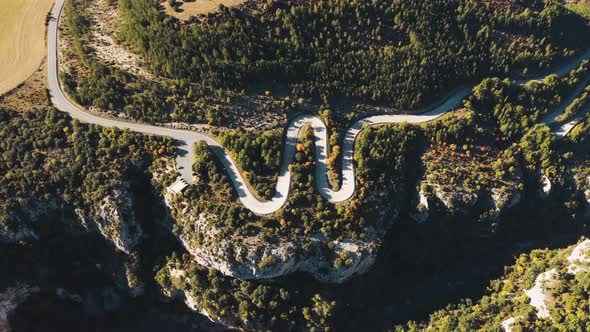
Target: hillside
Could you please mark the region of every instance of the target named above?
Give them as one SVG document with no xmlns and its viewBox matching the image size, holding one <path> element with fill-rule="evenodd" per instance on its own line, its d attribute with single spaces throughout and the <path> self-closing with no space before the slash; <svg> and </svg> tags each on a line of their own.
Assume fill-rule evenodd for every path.
<svg viewBox="0 0 590 332">
<path fill-rule="evenodd" d="M 57 331 L 266 330 L 276 331 L 585 330 L 587 323 L 586 279 L 590 210 L 590 24 L 584 16 L 585 3 L 547 0 L 493 1 L 458 0 L 390 1 L 268 1 L 248 0 L 193 15 L 188 12 L 201 1 L 119 0 L 59 0 L 48 23 L 47 63 L 23 85 L 0 99 L 0 263 L 11 268 L 0 275 L 0 329 Z"/>
<path fill-rule="evenodd" d="M 526 330 L 541 330 L 572 331 L 588 329 L 590 322 L 587 299 L 589 283 L 589 260 L 590 241 L 584 238 L 576 244 L 563 249 L 539 249 L 518 257 L 515 264 L 506 268 L 505 274 L 500 278 L 491 282 L 484 297 L 476 301 L 467 300 L 457 305 L 453 305 L 432 314 L 427 322 L 421 323 L 410 322 L 405 325 L 396 326 L 392 331 L 418 331 L 426 329 L 430 331 L 480 331 L 501 330 L 505 332 Z"/>
<path fill-rule="evenodd" d="M 255 113 L 277 119 L 276 102 L 283 112 L 298 111 L 323 104 L 346 102 L 357 113 L 366 107 L 374 112 L 383 107 L 391 112 L 397 108 L 414 109 L 428 105 L 460 85 L 491 76 L 519 76 L 538 72 L 579 51 L 588 43 L 588 27 L 581 18 L 556 2 L 525 1 L 510 5 L 493 2 L 469 1 L 427 1 L 418 3 L 404 1 L 359 3 L 346 1 L 324 1 L 311 3 L 303 1 L 279 2 L 248 1 L 236 7 L 226 8 L 215 14 L 201 15 L 189 22 L 181 22 L 163 13 L 159 1 L 119 1 L 117 10 L 112 5 L 90 6 L 88 0 L 76 0 L 70 5 L 79 8 L 67 15 L 71 20 L 67 34 L 75 47 L 71 57 L 80 59 L 84 67 L 68 60 L 74 66 L 66 71 L 65 82 L 78 102 L 107 111 L 115 111 L 128 117 L 155 122 L 164 121 L 219 124 L 251 123 Z M 130 76 L 117 70 L 129 66 L 114 60 L 114 68 L 109 69 L 112 58 L 104 59 L 104 40 L 128 50 L 141 59 L 139 66 L 151 75 Z M 95 21 L 110 19 L 110 28 L 96 31 Z M 294 102 L 301 98 L 312 106 Z M 107 19 L 99 12 L 111 12 Z M 101 81 L 99 77 L 110 77 L 108 82 Z M 96 52 L 98 57 L 87 57 Z"/>
</svg>

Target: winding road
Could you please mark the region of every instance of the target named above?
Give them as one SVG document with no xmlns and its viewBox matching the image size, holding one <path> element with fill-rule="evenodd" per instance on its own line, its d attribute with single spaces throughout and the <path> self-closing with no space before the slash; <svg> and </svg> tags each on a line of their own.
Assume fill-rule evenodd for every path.
<svg viewBox="0 0 590 332">
<path fill-rule="evenodd" d="M 277 183 L 275 196 L 270 201 L 260 202 L 249 189 L 238 167 L 220 143 L 210 136 L 196 132 L 127 121 L 96 115 L 81 108 L 70 101 L 61 88 L 58 77 L 58 28 L 59 18 L 66 0 L 57 0 L 48 23 L 48 88 L 51 99 L 56 108 L 83 122 L 109 127 L 116 127 L 146 134 L 173 137 L 178 143 L 177 167 L 183 178 L 190 183 L 193 177 L 192 170 L 194 160 L 193 145 L 199 141 L 205 141 L 224 165 L 243 205 L 256 214 L 271 214 L 283 206 L 289 194 L 291 177 L 288 167 L 294 159 L 300 128 L 309 123 L 314 130 L 317 163 L 316 170 L 316 184 L 319 191 L 324 198 L 333 203 L 347 201 L 354 193 L 355 187 L 353 155 L 355 138 L 363 128 L 370 125 L 407 122 L 416 124 L 433 120 L 461 105 L 461 101 L 469 95 L 473 86 L 462 87 L 439 106 L 425 113 L 417 115 L 404 114 L 371 116 L 354 123 L 347 131 L 344 137 L 342 147 L 342 183 L 340 191 L 333 191 L 328 182 L 327 172 L 328 144 L 328 134 L 325 124 L 317 117 L 310 115 L 300 115 L 291 121 L 286 131 L 283 158 Z M 590 57 L 590 51 L 558 68 L 554 73 L 563 75 L 578 66 L 581 61 Z M 560 126 L 554 130 L 564 136 L 572 128 Z"/>
</svg>

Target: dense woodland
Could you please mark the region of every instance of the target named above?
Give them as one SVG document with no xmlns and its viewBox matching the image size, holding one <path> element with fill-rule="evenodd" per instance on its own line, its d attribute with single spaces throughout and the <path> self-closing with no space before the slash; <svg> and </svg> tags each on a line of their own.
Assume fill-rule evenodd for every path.
<svg viewBox="0 0 590 332">
<path fill-rule="evenodd" d="M 213 132 L 219 139 L 220 143 L 229 151 L 232 158 L 242 169 L 244 177 L 254 188 L 257 193 L 264 199 L 270 199 L 274 196 L 276 183 L 277 178 L 282 159 L 283 137 L 283 132 L 279 130 L 266 131 L 262 132 L 254 131 L 246 131 L 239 129 L 235 131 L 222 130 Z"/>
<path fill-rule="evenodd" d="M 486 79 L 476 87 L 466 103 L 467 106 L 476 110 L 479 116 L 478 123 L 482 126 L 488 125 L 499 134 L 512 141 L 517 139 L 536 123 L 540 122 L 543 118 L 567 100 L 579 84 L 583 84 L 588 80 L 590 69 L 590 62 L 585 61 L 579 67 L 563 77 L 555 75 L 549 75 L 541 81 L 531 81 L 523 85 L 513 82 L 496 78 Z M 568 107 L 564 113 L 569 117 L 573 111 Z"/>
<path fill-rule="evenodd" d="M 103 64 L 94 57 L 88 43 L 91 18 L 85 9 L 88 0 L 75 0 L 66 7 L 66 21 L 73 39 L 74 52 L 86 67 L 63 75 L 65 85 L 78 102 L 104 110 L 119 110 L 131 118 L 154 122 L 171 121 L 222 123 L 226 111 L 217 103 L 260 83 L 270 87 L 279 83 L 289 84 L 292 95 L 299 97 L 322 97 L 324 103 L 342 96 L 373 103 L 383 103 L 396 107 L 414 108 L 429 103 L 460 84 L 489 76 L 527 74 L 544 69 L 587 44 L 590 34 L 584 20 L 555 1 L 530 0 L 501 5 L 496 2 L 466 1 L 391 1 L 355 2 L 345 1 L 295 2 L 251 1 L 239 8 L 225 8 L 219 13 L 200 18 L 190 24 L 182 23 L 160 11 L 159 1 L 119 0 L 119 13 L 123 22 L 117 37 L 128 47 L 142 56 L 150 70 L 162 79 L 151 81 Z"/>
<path fill-rule="evenodd" d="M 95 126 L 82 125 L 78 121 L 69 119 L 65 114 L 52 109 L 31 111 L 22 114 L 6 109 L 0 109 L 0 154 L 2 158 L 0 165 L 0 224 L 0 228 L 10 227 L 11 215 L 14 210 L 31 202 L 57 200 L 60 206 L 91 207 L 122 186 L 122 180 L 133 166 L 133 162 L 144 160 L 148 161 L 159 156 L 171 156 L 175 149 L 170 139 L 148 137 L 129 132 Z"/>
<path fill-rule="evenodd" d="M 320 234 L 329 239 L 366 238 L 370 226 L 389 223 L 398 212 L 402 215 L 393 229 L 401 241 L 388 244 L 376 267 L 377 271 L 343 286 L 319 287 L 317 296 L 300 284 L 250 282 L 224 276 L 218 271 L 202 268 L 189 255 L 169 257 L 150 274 L 164 291 L 189 293 L 197 305 L 222 318 L 234 315 L 243 323 L 260 321 L 271 322 L 264 328 L 289 328 L 296 322 L 316 331 L 328 331 L 338 325 L 349 328 L 349 319 L 361 327 L 368 323 L 360 312 L 383 310 L 392 296 L 416 284 L 424 271 L 435 275 L 476 249 L 500 240 L 511 244 L 513 233 L 523 234 L 553 225 L 585 229 L 586 225 L 576 220 L 585 200 L 568 184 L 572 177 L 569 166 L 588 156 L 590 120 L 587 116 L 565 141 L 558 142 L 548 127 L 537 123 L 569 96 L 571 89 L 588 77 L 590 66 L 585 64 L 569 75 L 521 85 L 498 78 L 485 79 L 475 90 L 464 109 L 425 126 L 389 125 L 366 128 L 356 140 L 357 191 L 353 199 L 343 204 L 328 204 L 315 188 L 314 145 L 310 129 L 303 130 L 292 166 L 292 191 L 284 208 L 270 217 L 257 216 L 240 206 L 234 189 L 218 159 L 204 142 L 195 145 L 197 182 L 173 199 L 173 204 L 191 202 L 186 212 L 196 219 L 204 212 L 214 217 L 209 224 L 218 230 L 216 241 L 234 236 L 257 240 L 262 245 Z M 525 74 L 542 69 L 586 43 L 589 35 L 579 17 L 567 12 L 558 2 L 526 0 L 512 2 L 460 1 L 292 1 L 287 3 L 250 1 L 244 9 L 228 9 L 187 26 L 159 12 L 157 0 L 119 0 L 119 11 L 125 21 L 120 34 L 128 46 L 145 57 L 151 70 L 172 82 L 167 86 L 142 79 L 95 61 L 84 46 L 89 24 L 83 9 L 85 0 L 75 0 L 67 13 L 76 55 L 84 64 L 87 72 L 66 74 L 62 79 L 76 101 L 103 109 L 123 109 L 128 116 L 149 121 L 165 121 L 172 112 L 192 121 L 223 125 L 223 110 L 213 108 L 198 116 L 180 108 L 171 95 L 222 95 L 221 89 L 241 89 L 270 77 L 289 84 L 294 95 L 323 97 L 324 101 L 340 95 L 403 107 L 421 106 L 457 84 L 492 75 Z M 19 114 L 3 108 L 0 112 L 0 229 L 10 226 L 10 213 L 26 201 L 57 199 L 66 206 L 88 206 L 116 189 L 136 162 L 173 154 L 173 146 L 168 139 L 141 136 L 130 132 L 83 125 L 52 109 Z M 523 328 L 574 330 L 576 326 L 587 326 L 588 272 L 564 281 L 557 293 L 562 304 L 551 321 L 536 322 L 525 299 L 510 294 L 529 286 L 536 274 L 550 267 L 564 267 L 554 252 L 538 251 L 520 257 L 502 279 L 490 283 L 489 294 L 476 303 L 468 300 L 432 314 L 429 322 L 400 324 L 395 330 L 418 330 L 430 325 L 433 330 L 494 330 L 507 314 L 523 314 Z M 460 184 L 475 191 L 506 183 L 522 170 L 524 180 L 516 188 L 527 193 L 522 206 L 536 209 L 533 219 L 527 214 L 509 214 L 492 227 L 476 219 L 443 216 L 422 226 L 408 218 L 418 190 L 417 181 L 424 171 L 442 175 L 433 179 L 451 188 Z M 232 155 L 262 198 L 274 195 L 274 183 L 281 160 L 281 131 L 252 132 L 239 130 L 215 132 L 219 139 Z M 172 233 L 195 246 L 210 245 L 195 223 L 172 222 Z M 535 197 L 541 174 L 554 180 L 556 193 L 543 203 Z M 564 110 L 567 118 L 586 109 L 587 91 Z M 347 257 L 332 257 L 335 268 L 349 264 Z M 331 136 L 330 149 L 338 152 L 338 133 Z M 329 125 L 333 115 L 323 106 L 321 115 Z M 186 276 L 171 277 L 170 269 L 185 269 Z M 397 300 L 405 306 L 412 301 L 411 294 Z M 330 172 L 339 173 L 336 157 Z M 274 264 L 271 258 L 257 267 Z"/>
<path fill-rule="evenodd" d="M 121 0 L 118 5 L 124 21 L 120 35 L 132 49 L 145 56 L 151 69 L 161 76 L 192 81 L 203 92 L 217 88 L 243 88 L 254 82 L 267 81 L 268 77 L 291 84 L 293 94 L 329 97 L 348 96 L 374 102 L 386 102 L 398 107 L 414 107 L 421 105 L 460 83 L 490 75 L 504 75 L 516 72 L 525 73 L 548 67 L 554 60 L 585 44 L 590 35 L 584 22 L 555 1 L 528 0 L 497 7 L 491 3 L 476 1 L 382 1 L 362 2 L 340 1 L 298 2 L 251 1 L 257 12 L 252 15 L 247 11 L 225 8 L 220 15 L 205 20 L 203 24 L 184 25 L 159 11 L 159 1 Z"/>
<path fill-rule="evenodd" d="M 411 322 L 404 325 L 397 326 L 391 331 L 423 331 L 428 325 L 428 330 L 435 331 L 499 331 L 502 322 L 511 317 L 517 318 L 512 328 L 516 331 L 584 331 L 590 329 L 590 316 L 588 312 L 588 306 L 587 295 L 590 290 L 590 274 L 587 270 L 588 266 L 587 262 L 582 262 L 579 267 L 582 271 L 574 275 L 568 273 L 568 262 L 565 255 L 572 250 L 545 250 L 534 250 L 529 254 L 524 254 L 517 257 L 514 265 L 506 267 L 504 275 L 499 279 L 492 281 L 487 289 L 487 294 L 477 301 L 465 300 L 459 304 L 451 305 L 432 314 L 427 323 L 420 323 Z M 550 289 L 553 297 L 549 305 L 551 309 L 550 318 L 546 319 L 537 318 L 535 309 L 529 304 L 530 299 L 523 293 L 527 289 L 531 289 L 538 275 L 553 268 L 557 270 L 556 281 L 545 289 Z"/>
</svg>

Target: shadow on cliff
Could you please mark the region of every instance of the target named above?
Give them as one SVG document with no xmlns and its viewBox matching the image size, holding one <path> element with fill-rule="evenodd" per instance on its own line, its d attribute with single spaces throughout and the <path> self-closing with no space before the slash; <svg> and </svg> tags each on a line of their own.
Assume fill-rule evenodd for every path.
<svg viewBox="0 0 590 332">
<path fill-rule="evenodd" d="M 130 183 L 135 202 L 134 208 L 137 219 L 140 223 L 144 234 L 137 251 L 141 268 L 141 278 L 145 283 L 143 296 L 133 297 L 116 282 L 124 268 L 125 256 L 97 232 L 87 232 L 77 229 L 72 229 L 74 213 L 67 208 L 52 212 L 46 216 L 38 230 L 41 235 L 38 241 L 0 246 L 0 265 L 6 267 L 0 275 L 0 294 L 10 287 L 25 285 L 38 288 L 8 316 L 11 331 L 154 331 L 172 330 L 181 332 L 199 329 L 219 329 L 205 318 L 190 311 L 182 302 L 162 303 L 153 277 L 155 267 L 164 256 L 179 249 L 177 241 L 171 238 L 168 231 L 162 231 L 159 222 L 165 212 L 161 206 L 161 198 L 154 195 L 150 181 L 150 175 L 142 168 L 132 168 L 125 177 Z"/>
<path fill-rule="evenodd" d="M 502 276 L 505 267 L 514 264 L 517 255 L 539 248 L 561 248 L 576 242 L 581 235 L 588 234 L 585 222 L 573 220 L 563 207 L 563 197 L 556 197 L 540 202 L 537 197 L 530 197 L 525 194 L 521 204 L 504 214 L 495 222 L 481 222 L 469 215 L 457 216 L 438 216 L 420 225 L 406 215 L 399 218 L 388 233 L 379 256 L 372 270 L 343 284 L 321 285 L 305 274 L 296 274 L 282 279 L 281 283 L 308 294 L 320 293 L 337 301 L 336 331 L 381 331 L 411 320 L 425 321 L 430 313 L 467 298 L 477 301 L 484 295 L 489 282 Z"/>
</svg>

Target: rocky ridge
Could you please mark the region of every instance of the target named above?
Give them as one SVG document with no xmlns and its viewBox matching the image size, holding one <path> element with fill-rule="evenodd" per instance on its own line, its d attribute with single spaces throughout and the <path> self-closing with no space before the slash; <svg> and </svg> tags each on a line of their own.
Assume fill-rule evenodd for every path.
<svg viewBox="0 0 590 332">
<path fill-rule="evenodd" d="M 322 234 L 315 234 L 303 240 L 298 241 L 286 240 L 280 240 L 276 243 L 265 243 L 261 246 L 261 241 L 256 237 L 247 239 L 236 237 L 223 238 L 218 241 L 215 236 L 221 231 L 212 225 L 216 216 L 204 213 L 194 217 L 188 205 L 182 208 L 175 207 L 171 194 L 166 194 L 165 199 L 168 208 L 172 211 L 180 211 L 180 213 L 172 213 L 175 223 L 187 223 L 193 226 L 193 231 L 203 235 L 203 239 L 200 244 L 193 243 L 186 234 L 175 234 L 188 252 L 192 255 L 197 263 L 208 268 L 213 268 L 228 276 L 247 280 L 270 279 L 287 275 L 296 272 L 305 272 L 311 274 L 317 281 L 328 283 L 341 283 L 356 275 L 365 273 L 370 269 L 375 261 L 383 238 L 389 226 L 383 223 L 379 223 L 379 228 L 370 226 L 365 239 L 345 239 L 340 241 L 327 239 Z M 383 220 L 388 214 L 391 220 L 396 218 L 398 210 L 391 213 L 383 213 Z M 333 262 L 338 257 L 342 258 L 343 264 L 339 266 Z"/>
</svg>

